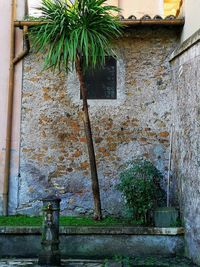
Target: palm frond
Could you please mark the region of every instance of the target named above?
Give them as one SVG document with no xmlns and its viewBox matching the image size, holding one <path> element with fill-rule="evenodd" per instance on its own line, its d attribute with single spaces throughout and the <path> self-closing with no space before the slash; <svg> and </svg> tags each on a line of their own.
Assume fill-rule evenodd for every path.
<svg viewBox="0 0 200 267">
<path fill-rule="evenodd" d="M 89 67 L 94 68 L 97 64 L 102 66 L 105 62 L 105 56 L 110 55 L 115 55 L 111 45 L 113 40 L 119 37 L 122 33 L 122 27 L 117 16 L 113 16 L 111 12 L 116 12 L 120 11 L 117 7 L 106 5 L 106 0 L 75 0 L 73 4 L 70 0 L 42 0 L 42 4 L 39 9 L 43 15 L 40 18 L 45 24 L 30 27 L 30 33 L 33 46 L 39 51 L 46 55 L 45 62 L 45 67 L 49 67 L 55 69 L 60 69 L 64 67 L 67 71 L 70 62 L 74 66 L 77 55 L 77 53 L 82 57 L 83 67 L 85 69 Z"/>
</svg>

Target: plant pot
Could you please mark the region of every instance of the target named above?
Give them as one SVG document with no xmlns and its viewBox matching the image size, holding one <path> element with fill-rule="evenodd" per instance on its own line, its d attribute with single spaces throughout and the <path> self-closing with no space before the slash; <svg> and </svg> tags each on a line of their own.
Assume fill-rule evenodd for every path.
<svg viewBox="0 0 200 267">
<path fill-rule="evenodd" d="M 178 210 L 175 209 L 177 208 L 171 207 L 165 207 L 161 208 L 157 208 L 154 212 L 154 219 L 155 227 L 173 227 L 177 226 L 177 222 L 179 214 L 178 215 Z"/>
</svg>

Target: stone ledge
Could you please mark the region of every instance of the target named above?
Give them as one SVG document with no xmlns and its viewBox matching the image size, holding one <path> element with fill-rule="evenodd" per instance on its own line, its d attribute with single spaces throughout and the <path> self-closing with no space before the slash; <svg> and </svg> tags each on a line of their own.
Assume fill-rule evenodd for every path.
<svg viewBox="0 0 200 267">
<path fill-rule="evenodd" d="M 64 226 L 66 227 L 62 226 L 60 228 L 60 234 L 63 235 L 158 235 L 169 236 L 184 235 L 184 228 L 182 227 L 163 228 L 149 227 L 134 227 L 126 226 L 122 227 L 118 226 L 109 227 L 85 226 L 81 227 L 75 226 L 68 226 L 70 227 Z M 40 235 L 41 233 L 41 228 L 39 227 L 0 227 L 0 235 L 9 234 L 18 235 L 16 234 L 23 235 Z"/>
<path fill-rule="evenodd" d="M 190 48 L 194 45 L 198 43 L 200 40 L 200 29 L 197 31 L 190 37 L 186 40 L 176 49 L 175 50 L 172 54 L 169 61 L 170 61 L 170 62 L 174 60 L 179 56 L 181 55 Z"/>
<path fill-rule="evenodd" d="M 78 259 L 83 258 L 95 259 L 104 258 L 111 258 L 115 255 L 122 255 L 128 257 L 154 255 L 170 256 L 173 255 L 182 255 L 184 252 L 184 241 L 183 228 L 165 228 L 131 227 L 121 227 L 118 226 L 114 227 L 61 227 L 60 242 L 60 247 L 62 258 L 74 258 Z M 41 232 L 39 227 L 0 227 L 0 257 L 24 257 L 28 258 L 35 257 L 40 253 L 41 247 Z"/>
</svg>

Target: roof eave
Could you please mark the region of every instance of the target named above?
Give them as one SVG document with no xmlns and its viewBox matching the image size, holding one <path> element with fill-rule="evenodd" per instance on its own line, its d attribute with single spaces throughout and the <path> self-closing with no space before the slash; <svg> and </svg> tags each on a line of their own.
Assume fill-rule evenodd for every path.
<svg viewBox="0 0 200 267">
<path fill-rule="evenodd" d="M 140 26 L 138 25 L 145 26 L 151 26 L 155 25 L 162 26 L 184 26 L 185 21 L 184 18 L 180 18 L 182 19 L 132 19 L 121 19 L 120 22 L 124 25 L 129 27 Z M 14 23 L 15 27 L 32 26 L 43 24 L 47 23 L 48 22 L 34 21 L 15 21 Z"/>
<path fill-rule="evenodd" d="M 125 19 L 121 20 L 122 24 L 129 27 L 132 27 L 140 25 L 143 26 L 147 25 L 150 26 L 156 25 L 161 26 L 184 26 L 185 21 L 183 17 L 182 19 L 170 19 L 172 20 L 161 19 L 159 20 L 155 19 L 141 20 L 143 19 L 135 20 Z"/>
</svg>

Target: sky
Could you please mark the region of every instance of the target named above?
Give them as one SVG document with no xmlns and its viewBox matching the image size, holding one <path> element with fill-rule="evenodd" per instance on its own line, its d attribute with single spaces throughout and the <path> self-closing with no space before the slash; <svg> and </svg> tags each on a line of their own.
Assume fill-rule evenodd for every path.
<svg viewBox="0 0 200 267">
<path fill-rule="evenodd" d="M 36 10 L 35 11 L 35 7 L 41 6 L 40 5 L 40 4 L 42 0 L 28 0 L 29 12 L 30 17 L 32 14 L 32 16 L 36 16 L 40 13 Z M 73 0 L 72 1 L 73 3 Z"/>
<path fill-rule="evenodd" d="M 42 0 L 28 0 L 29 11 L 29 15 L 36 15 L 37 13 L 37 11 L 33 8 L 39 6 L 41 1 Z"/>
</svg>

